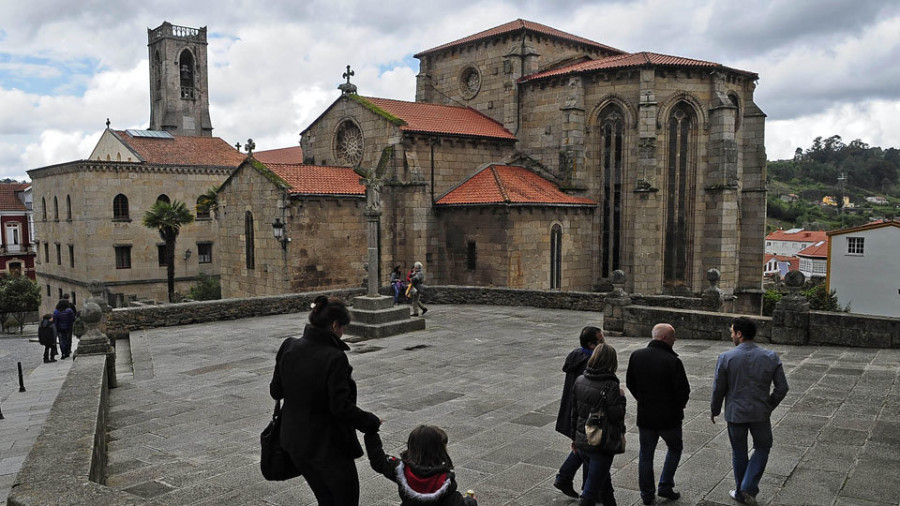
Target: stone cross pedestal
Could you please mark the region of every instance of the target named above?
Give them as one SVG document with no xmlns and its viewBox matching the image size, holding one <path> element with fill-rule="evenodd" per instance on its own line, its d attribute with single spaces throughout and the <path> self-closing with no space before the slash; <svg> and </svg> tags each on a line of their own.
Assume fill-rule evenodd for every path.
<svg viewBox="0 0 900 506">
<path fill-rule="evenodd" d="M 799 345 L 806 345 L 809 340 L 809 316 L 810 306 L 808 300 L 801 292 L 805 279 L 805 275 L 798 271 L 789 271 L 785 277 L 785 283 L 790 291 L 789 295 L 784 296 L 777 304 L 773 313 L 771 339 L 772 343 Z"/>
</svg>

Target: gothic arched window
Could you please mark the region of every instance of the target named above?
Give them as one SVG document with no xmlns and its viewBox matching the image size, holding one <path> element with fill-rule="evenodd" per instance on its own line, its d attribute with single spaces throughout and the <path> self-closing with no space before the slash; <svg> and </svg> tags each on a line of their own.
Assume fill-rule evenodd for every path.
<svg viewBox="0 0 900 506">
<path fill-rule="evenodd" d="M 71 200 L 69 195 L 67 195 L 66 198 L 66 220 L 68 221 L 72 221 L 72 215 Z"/>
<path fill-rule="evenodd" d="M 255 269 L 255 258 L 253 217 L 252 212 L 248 211 L 245 214 L 245 246 L 246 268 L 249 269 Z"/>
<path fill-rule="evenodd" d="M 185 49 L 181 53 L 179 57 L 179 71 L 181 91 L 181 99 L 195 99 L 195 83 L 194 60 L 193 56 L 189 50 Z"/>
<path fill-rule="evenodd" d="M 161 194 L 157 197 L 156 202 L 163 202 L 167 204 L 171 204 L 171 201 L 169 197 L 165 194 Z"/>
<path fill-rule="evenodd" d="M 210 211 L 210 206 L 206 205 L 208 199 L 204 194 L 197 198 L 195 210 L 196 210 L 196 218 L 201 219 L 211 218 Z"/>
<path fill-rule="evenodd" d="M 162 66 L 160 54 L 158 50 L 156 50 L 154 56 L 153 67 L 152 74 L 155 79 L 155 99 L 157 100 L 161 99 L 161 87 L 162 89 L 161 78 Z"/>
<path fill-rule="evenodd" d="M 59 221 L 59 210 L 58 199 L 55 195 L 53 201 L 54 221 Z"/>
<path fill-rule="evenodd" d="M 668 118 L 668 155 L 666 176 L 667 180 L 667 195 L 664 264 L 664 277 L 667 284 L 671 286 L 683 285 L 686 281 L 690 239 L 688 218 L 692 210 L 690 195 L 690 176 L 695 170 L 694 148 L 696 133 L 696 118 L 693 110 L 687 103 L 680 103 L 674 107 Z"/>
<path fill-rule="evenodd" d="M 129 206 L 127 197 L 122 194 L 119 194 L 115 196 L 113 204 L 113 220 L 129 220 Z"/>
<path fill-rule="evenodd" d="M 561 226 L 556 224 L 551 227 L 550 238 L 550 289 L 561 289 L 561 282 L 562 232 Z"/>
<path fill-rule="evenodd" d="M 601 277 L 608 278 L 613 270 L 620 269 L 622 216 L 623 198 L 622 187 L 624 164 L 623 154 L 624 130 L 624 117 L 619 107 L 611 105 L 603 109 L 599 117 L 601 133 L 601 149 L 600 153 L 602 186 L 601 261 Z"/>
<path fill-rule="evenodd" d="M 334 141 L 334 154 L 340 165 L 354 166 L 360 163 L 362 158 L 364 141 L 362 132 L 355 122 L 348 120 L 344 120 L 336 131 Z"/>
<path fill-rule="evenodd" d="M 47 221 L 47 208 L 46 201 L 45 197 L 42 197 L 42 221 Z"/>
</svg>

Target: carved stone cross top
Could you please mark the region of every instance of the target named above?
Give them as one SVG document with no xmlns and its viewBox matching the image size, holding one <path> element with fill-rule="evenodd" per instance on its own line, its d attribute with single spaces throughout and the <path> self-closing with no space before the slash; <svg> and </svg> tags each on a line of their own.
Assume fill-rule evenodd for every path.
<svg viewBox="0 0 900 506">
<path fill-rule="evenodd" d="M 350 85 L 350 77 L 354 76 L 355 72 L 351 70 L 351 66 L 347 65 L 346 69 L 348 70 L 346 72 L 342 74 L 342 77 L 346 79 L 346 83 Z"/>
<path fill-rule="evenodd" d="M 244 146 L 248 154 L 252 154 L 252 152 L 255 148 L 255 142 L 254 142 L 252 138 L 248 139 Z"/>
</svg>

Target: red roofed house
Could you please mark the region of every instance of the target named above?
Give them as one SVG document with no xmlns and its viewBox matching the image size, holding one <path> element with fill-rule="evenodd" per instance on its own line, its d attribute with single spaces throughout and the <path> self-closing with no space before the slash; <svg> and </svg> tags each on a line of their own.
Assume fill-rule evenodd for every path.
<svg viewBox="0 0 900 506">
<path fill-rule="evenodd" d="M 764 276 L 782 278 L 790 271 L 795 270 L 799 270 L 800 260 L 798 257 L 789 257 L 778 255 L 774 255 L 766 253 L 764 257 Z"/>
<path fill-rule="evenodd" d="M 827 240 L 822 240 L 804 249 L 797 253 L 799 260 L 799 271 L 804 274 L 807 279 L 820 278 L 825 278 L 827 274 L 828 250 Z"/>
<path fill-rule="evenodd" d="M 849 304 L 851 312 L 897 318 L 900 317 L 900 263 L 896 260 L 900 249 L 900 220 L 881 220 L 860 226 L 828 232 L 828 263 L 827 290 L 836 290 L 838 303 L 845 306 Z"/>
<path fill-rule="evenodd" d="M 822 241 L 826 241 L 826 232 L 822 231 L 809 231 L 801 229 L 791 229 L 786 231 L 782 230 L 775 231 L 765 237 L 765 253 L 769 254 L 785 256 L 793 256 L 802 250 Z"/>
<path fill-rule="evenodd" d="M 30 183 L 0 183 L 0 227 L 2 227 L 2 249 L 0 249 L 0 273 L 7 275 L 24 275 L 35 280 L 34 263 L 35 254 L 31 240 L 32 214 Z"/>
</svg>

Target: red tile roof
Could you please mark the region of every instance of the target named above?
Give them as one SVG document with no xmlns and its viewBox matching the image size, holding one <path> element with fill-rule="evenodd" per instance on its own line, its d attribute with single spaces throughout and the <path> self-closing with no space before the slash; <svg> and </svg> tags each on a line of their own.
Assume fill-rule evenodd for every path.
<svg viewBox="0 0 900 506">
<path fill-rule="evenodd" d="M 521 77 L 518 82 L 522 82 L 549 77 L 580 73 L 598 70 L 602 70 L 643 67 L 686 67 L 728 70 L 756 78 L 757 74 L 727 67 L 713 62 L 649 52 L 641 52 L 632 54 L 625 54 L 592 60 Z"/>
<path fill-rule="evenodd" d="M 823 240 L 805 248 L 797 253 L 798 256 L 821 258 L 828 258 L 828 247 L 827 240 Z"/>
<path fill-rule="evenodd" d="M 297 195 L 365 195 L 365 186 L 360 183 L 360 176 L 351 169 L 346 167 L 325 166 L 296 164 L 265 164 L 267 168 L 290 185 L 289 193 Z"/>
<path fill-rule="evenodd" d="M 803 230 L 793 233 L 788 233 L 788 231 L 778 230 L 766 236 L 765 240 L 770 241 L 808 242 L 813 243 L 825 240 L 826 238 L 826 231 L 807 231 Z"/>
<path fill-rule="evenodd" d="M 448 43 L 414 54 L 415 59 L 423 56 L 456 46 L 462 45 L 518 31 L 526 31 L 552 37 L 566 41 L 583 44 L 598 49 L 610 52 L 622 53 L 623 51 L 591 40 L 561 31 L 545 25 L 521 19 L 518 19 L 498 26 Z"/>
<path fill-rule="evenodd" d="M 390 99 L 367 97 L 356 97 L 371 104 L 385 112 L 403 121 L 405 125 L 400 126 L 401 131 L 442 134 L 515 140 L 515 136 L 499 123 L 472 108 L 395 100 Z"/>
<path fill-rule="evenodd" d="M 113 130 L 114 135 L 137 154 L 143 162 L 155 164 L 190 165 L 225 167 L 238 167 L 246 157 L 222 139 L 217 137 L 171 136 L 174 138 L 133 137 L 124 131 Z"/>
<path fill-rule="evenodd" d="M 302 148 L 299 146 L 288 147 L 262 151 L 253 151 L 254 158 L 266 164 L 270 163 L 289 164 L 303 164 Z"/>
<path fill-rule="evenodd" d="M 571 196 L 560 191 L 556 185 L 523 167 L 502 165 L 490 165 L 475 174 L 437 200 L 436 205 L 477 205 L 496 204 L 597 206 L 596 202 L 586 198 Z"/>
<path fill-rule="evenodd" d="M 29 187 L 31 183 L 0 183 L 0 211 L 26 211 L 26 207 L 22 200 L 16 194 Z"/>
</svg>

